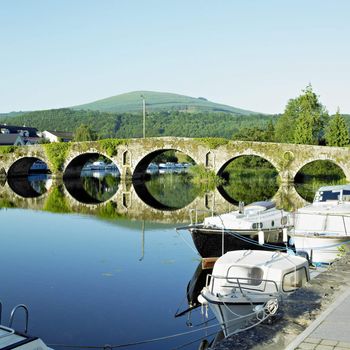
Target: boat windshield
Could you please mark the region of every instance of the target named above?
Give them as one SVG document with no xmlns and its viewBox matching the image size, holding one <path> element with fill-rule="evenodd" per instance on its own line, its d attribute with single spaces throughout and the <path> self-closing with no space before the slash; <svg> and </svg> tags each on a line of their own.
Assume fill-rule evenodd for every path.
<svg viewBox="0 0 350 350">
<path fill-rule="evenodd" d="M 321 202 L 332 201 L 337 200 L 350 201 L 350 190 L 329 190 L 327 191 L 322 191 L 316 192 L 314 202 Z"/>
</svg>

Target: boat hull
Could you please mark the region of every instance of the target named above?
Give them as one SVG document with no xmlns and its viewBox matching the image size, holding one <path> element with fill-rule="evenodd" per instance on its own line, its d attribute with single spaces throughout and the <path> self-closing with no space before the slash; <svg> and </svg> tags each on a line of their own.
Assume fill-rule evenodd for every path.
<svg viewBox="0 0 350 350">
<path fill-rule="evenodd" d="M 228 251 L 249 249 L 260 250 L 274 250 L 280 248 L 285 248 L 285 244 L 283 241 L 283 235 L 282 230 L 272 230 L 265 233 L 265 243 L 270 244 L 277 247 L 273 248 L 265 245 L 260 245 L 258 241 L 258 231 L 247 231 L 243 232 L 233 231 L 227 231 L 223 234 L 221 230 L 208 230 L 204 228 L 192 228 L 189 229 L 195 246 L 198 252 L 203 258 L 212 257 L 219 257 Z M 249 242 L 245 240 L 249 238 Z"/>
<path fill-rule="evenodd" d="M 307 234 L 293 234 L 292 237 L 294 242 L 295 248 L 297 252 L 303 251 L 308 253 L 309 256 L 312 263 L 317 263 L 329 264 L 333 262 L 337 259 L 341 257 L 341 252 L 346 250 L 346 252 L 350 251 L 350 236 L 339 236 Z"/>
</svg>

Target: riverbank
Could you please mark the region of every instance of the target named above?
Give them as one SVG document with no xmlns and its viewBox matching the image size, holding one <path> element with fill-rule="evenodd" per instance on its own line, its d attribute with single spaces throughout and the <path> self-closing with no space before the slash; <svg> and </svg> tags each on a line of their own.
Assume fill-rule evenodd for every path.
<svg viewBox="0 0 350 350">
<path fill-rule="evenodd" d="M 217 350 L 230 350 L 234 349 L 247 350 L 280 350 L 284 349 L 300 334 L 323 312 L 335 301 L 343 294 L 346 289 L 350 287 L 350 254 L 347 254 L 309 282 L 306 287 L 300 289 L 288 298 L 281 306 L 272 324 L 262 324 L 248 331 L 232 336 L 218 344 L 212 349 Z M 350 312 L 350 310 L 344 310 L 344 312 Z"/>
</svg>

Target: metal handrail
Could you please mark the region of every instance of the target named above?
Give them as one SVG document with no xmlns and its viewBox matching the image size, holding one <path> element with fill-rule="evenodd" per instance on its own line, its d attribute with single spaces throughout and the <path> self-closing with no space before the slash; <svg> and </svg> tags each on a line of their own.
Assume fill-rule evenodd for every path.
<svg viewBox="0 0 350 350">
<path fill-rule="evenodd" d="M 267 283 L 269 283 L 273 285 L 276 290 L 276 294 L 277 293 L 279 292 L 278 287 L 276 282 L 272 280 L 263 279 L 238 277 L 221 276 L 217 276 L 209 274 L 208 274 L 206 278 L 206 286 L 208 287 L 210 283 L 209 279 L 213 281 L 210 292 L 213 294 L 213 291 L 215 283 L 215 279 L 224 279 L 229 283 L 233 284 L 237 283 L 239 289 L 242 295 L 244 295 L 244 291 L 253 291 L 258 292 L 265 293 Z M 243 281 L 255 281 L 257 280 L 261 281 L 260 282 L 260 286 L 264 281 L 264 285 L 265 284 L 263 289 L 251 288 L 250 288 L 243 286 L 248 284 L 246 283 L 240 283 Z M 229 280 L 235 280 L 238 282 L 232 282 Z"/>
<path fill-rule="evenodd" d="M 26 334 L 28 330 L 29 316 L 29 311 L 27 306 L 23 304 L 18 304 L 20 305 L 15 306 L 12 310 L 10 315 L 9 326 L 11 329 L 14 317 L 14 316 L 18 309 L 23 309 L 25 313 L 25 328 L 24 333 Z"/>
<path fill-rule="evenodd" d="M 213 210 L 205 209 L 207 210 L 203 209 L 191 208 L 193 209 L 189 209 L 190 217 L 191 226 L 193 223 L 193 218 L 192 213 L 195 212 L 195 224 L 199 223 L 198 222 L 198 213 L 211 213 L 212 216 L 216 214 Z"/>
<path fill-rule="evenodd" d="M 8 332 L 8 334 L 0 335 L 0 339 L 13 335 L 15 332 L 15 330 L 4 326 L 0 325 L 0 329 L 2 329 Z"/>
</svg>

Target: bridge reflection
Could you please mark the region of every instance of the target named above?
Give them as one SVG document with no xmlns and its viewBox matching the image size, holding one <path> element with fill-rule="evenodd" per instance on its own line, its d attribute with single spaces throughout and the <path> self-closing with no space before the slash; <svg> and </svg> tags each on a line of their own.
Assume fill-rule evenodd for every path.
<svg viewBox="0 0 350 350">
<path fill-rule="evenodd" d="M 224 197 L 219 189 L 199 192 L 189 203 L 183 202 L 183 207 L 166 206 L 148 190 L 141 193 L 137 184 L 121 180 L 117 177 L 109 179 L 110 183 L 105 179 L 89 179 L 88 186 L 85 178 L 66 180 L 47 177 L 41 185 L 33 184 L 30 178 L 10 178 L 6 181 L 2 180 L 0 184 L 0 207 L 14 207 L 65 213 L 80 213 L 94 215 L 101 217 L 113 219 L 124 216 L 132 219 L 173 223 L 180 223 L 189 222 L 191 208 L 201 212 L 203 216 L 208 215 L 213 211 L 217 213 L 222 213 L 236 208 L 235 202 L 236 198 L 227 200 L 227 193 Z M 291 210 L 306 204 L 306 202 L 296 190 L 294 184 L 282 184 L 272 198 L 278 206 Z M 101 188 L 102 192 L 96 194 L 96 188 Z"/>
</svg>

